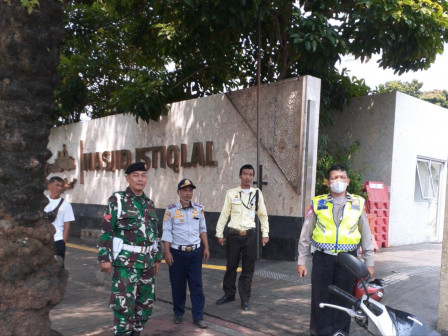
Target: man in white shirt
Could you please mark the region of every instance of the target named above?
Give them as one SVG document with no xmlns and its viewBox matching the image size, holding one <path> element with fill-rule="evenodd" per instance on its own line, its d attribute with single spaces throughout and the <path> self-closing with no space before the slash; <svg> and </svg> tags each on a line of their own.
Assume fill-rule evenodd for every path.
<svg viewBox="0 0 448 336">
<path fill-rule="evenodd" d="M 63 179 L 57 176 L 51 177 L 47 187 L 51 194 L 48 196 L 49 202 L 44 210 L 46 213 L 53 211 L 57 212 L 56 217 L 52 223 L 56 230 L 54 235 L 55 249 L 55 255 L 60 256 L 63 260 L 65 259 L 66 243 L 69 235 L 70 227 L 70 222 L 74 221 L 75 219 L 71 204 L 64 200 L 61 196 L 65 188 L 65 184 Z"/>
</svg>

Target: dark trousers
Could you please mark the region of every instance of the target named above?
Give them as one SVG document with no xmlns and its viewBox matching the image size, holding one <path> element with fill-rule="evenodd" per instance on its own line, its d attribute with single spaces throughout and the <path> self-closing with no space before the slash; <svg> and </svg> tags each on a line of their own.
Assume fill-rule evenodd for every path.
<svg viewBox="0 0 448 336">
<path fill-rule="evenodd" d="M 169 271 L 172 293 L 174 315 L 181 316 L 185 313 L 186 290 L 187 282 L 188 284 L 192 306 L 192 312 L 193 320 L 195 321 L 203 319 L 203 311 L 205 303 L 205 297 L 203 292 L 202 279 L 202 248 L 195 249 L 194 251 L 188 252 L 181 251 L 171 248 L 170 251 L 173 256 L 173 264 L 169 267 Z"/>
<path fill-rule="evenodd" d="M 54 254 L 62 257 L 62 267 L 64 267 L 65 255 L 66 249 L 66 245 L 64 240 L 59 240 L 54 242 L 55 246 L 54 250 Z"/>
<path fill-rule="evenodd" d="M 236 284 L 237 270 L 241 257 L 242 263 L 242 271 L 239 277 L 238 284 L 238 291 L 242 302 L 243 301 L 249 301 L 251 294 L 251 287 L 253 275 L 255 267 L 256 255 L 256 239 L 255 230 L 250 230 L 246 236 L 242 236 L 235 234 L 228 234 L 226 241 L 226 251 L 227 263 L 223 283 L 223 289 L 226 296 L 231 297 L 235 296 L 236 292 Z"/>
<path fill-rule="evenodd" d="M 311 279 L 312 286 L 311 305 L 310 335 L 327 336 L 331 336 L 337 331 L 342 331 L 349 335 L 351 317 L 344 312 L 330 308 L 320 308 L 318 303 L 328 303 L 348 307 L 347 303 L 335 295 L 331 295 L 328 289 L 328 285 L 333 284 L 349 293 L 353 293 L 353 289 L 355 281 L 355 277 L 341 267 L 337 261 L 337 257 L 317 251 L 313 255 L 313 261 Z M 349 252 L 352 253 L 356 255 L 356 252 Z"/>
<path fill-rule="evenodd" d="M 60 256 L 64 259 L 65 259 L 66 245 L 64 240 L 59 240 L 54 242 L 55 246 L 55 250 L 54 254 Z"/>
</svg>

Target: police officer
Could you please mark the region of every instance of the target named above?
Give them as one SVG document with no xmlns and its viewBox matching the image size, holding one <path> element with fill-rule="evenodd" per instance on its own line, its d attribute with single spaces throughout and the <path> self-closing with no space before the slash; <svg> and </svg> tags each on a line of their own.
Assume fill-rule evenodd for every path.
<svg viewBox="0 0 448 336">
<path fill-rule="evenodd" d="M 99 245 L 99 252 L 100 270 L 110 275 L 113 263 L 114 269 L 112 280 L 112 292 L 109 305 L 114 312 L 114 335 L 139 335 L 152 313 L 155 277 L 157 275 L 162 257 L 158 245 L 157 217 L 155 211 L 154 203 L 145 195 L 144 190 L 147 183 L 147 168 L 145 163 L 138 162 L 130 165 L 125 172 L 126 180 L 130 186 L 124 191 L 116 192 L 109 198 L 104 217 Z"/>
<path fill-rule="evenodd" d="M 269 228 L 268 217 L 262 193 L 258 188 L 251 188 L 255 172 L 252 165 L 248 164 L 240 168 L 239 176 L 241 183 L 239 187 L 231 189 L 226 192 L 225 201 L 216 228 L 216 236 L 219 244 L 222 245 L 226 244 L 226 253 L 227 261 L 226 270 L 223 281 L 224 296 L 215 302 L 219 305 L 235 300 L 237 269 L 241 258 L 242 262 L 242 271 L 238 281 L 238 290 L 241 301 L 241 308 L 245 311 L 250 310 L 251 285 L 255 267 L 256 255 L 256 248 L 255 215 L 257 215 L 260 221 L 262 234 L 262 246 L 269 242 Z M 223 231 L 229 216 L 231 216 L 231 220 L 228 224 L 229 231 L 226 240 L 223 236 Z"/>
<path fill-rule="evenodd" d="M 202 256 L 206 262 L 210 256 L 207 236 L 207 232 L 203 208 L 201 204 L 191 202 L 193 195 L 193 191 L 197 187 L 188 179 L 182 179 L 178 185 L 177 192 L 180 198 L 179 202 L 169 205 L 166 210 L 163 222 L 163 233 L 162 237 L 166 262 L 169 266 L 169 272 L 172 291 L 174 317 L 172 321 L 176 324 L 182 323 L 185 310 L 186 292 L 187 281 L 189 289 L 192 306 L 193 323 L 200 328 L 208 328 L 207 324 L 203 320 L 203 312 L 205 301 L 202 284 Z M 203 245 L 201 249 L 201 241 Z"/>
<path fill-rule="evenodd" d="M 332 335 L 341 330 L 348 335 L 350 327 L 350 316 L 344 312 L 334 309 L 320 308 L 318 303 L 329 303 L 343 306 L 347 306 L 346 302 L 335 296 L 331 296 L 328 289 L 328 285 L 333 284 L 349 293 L 353 291 L 355 279 L 351 274 L 343 269 L 337 262 L 337 253 L 345 252 L 357 255 L 358 246 L 362 246 L 362 255 L 372 278 L 374 273 L 373 248 L 369 223 L 363 210 L 365 201 L 362 197 L 347 193 L 346 189 L 350 182 L 347 172 L 347 167 L 342 164 L 336 164 L 329 168 L 327 184 L 331 191 L 328 195 L 323 195 L 313 198 L 312 203 L 308 211 L 302 228 L 298 250 L 299 254 L 297 270 L 299 277 L 303 277 L 307 275 L 306 261 L 311 252 L 313 264 L 311 278 L 312 289 L 311 300 L 310 335 Z"/>
</svg>

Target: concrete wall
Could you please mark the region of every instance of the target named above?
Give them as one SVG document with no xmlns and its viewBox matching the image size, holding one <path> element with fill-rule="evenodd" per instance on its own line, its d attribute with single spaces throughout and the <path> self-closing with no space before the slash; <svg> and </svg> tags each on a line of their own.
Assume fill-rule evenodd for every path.
<svg viewBox="0 0 448 336">
<path fill-rule="evenodd" d="M 353 99 L 350 105 L 344 108 L 342 112 L 334 111 L 332 115 L 334 121 L 333 125 L 322 130 L 322 133 L 327 134 L 331 140 L 337 141 L 341 146 L 348 147 L 356 140 L 360 140 L 360 150 L 354 154 L 352 168 L 358 171 L 363 171 L 365 180 L 384 182 L 386 186 L 390 186 L 390 178 L 392 170 L 392 156 L 394 133 L 395 95 L 394 93 L 377 96 L 365 96 L 357 99 Z"/>
<path fill-rule="evenodd" d="M 249 162 L 256 167 L 256 153 L 257 141 L 255 133 L 256 120 L 253 116 L 256 105 L 254 88 L 228 94 L 223 94 L 172 104 L 169 114 L 158 122 L 136 122 L 132 115 L 117 115 L 52 129 L 48 147 L 53 153 L 50 164 L 56 159 L 64 144 L 66 145 L 67 153 L 75 159 L 76 169 L 53 174 L 65 177 L 70 181 L 77 179 L 73 189 L 66 191 L 66 197 L 69 202 L 89 204 L 105 204 L 112 191 L 125 189 L 126 184 L 122 170 L 110 171 L 102 170 L 84 171 L 84 184 L 80 184 L 80 141 L 83 141 L 83 153 L 128 149 L 132 151 L 132 161 L 135 161 L 134 148 L 188 144 L 187 160 L 191 157 L 192 146 L 194 142 L 200 142 L 213 141 L 213 160 L 218 162 L 216 167 L 207 166 L 181 167 L 178 173 L 169 167 L 148 170 L 149 182 L 145 191 L 158 207 L 163 207 L 177 198 L 176 189 L 177 182 L 184 177 L 192 179 L 201 194 L 201 200 L 208 211 L 221 211 L 225 190 L 240 184 L 238 176 L 240 166 Z M 271 215 L 303 216 L 301 197 L 304 193 L 301 177 L 303 174 L 302 159 L 304 155 L 304 119 L 306 115 L 303 110 L 305 105 L 303 94 L 306 83 L 303 77 L 298 80 L 283 82 L 263 87 L 261 91 L 262 102 L 261 135 L 261 163 L 263 167 L 263 180 L 269 182 L 264 188 L 266 202 Z M 318 119 L 318 109 L 313 112 Z M 313 131 L 317 135 L 317 129 Z"/>
<path fill-rule="evenodd" d="M 435 105 L 401 93 L 396 93 L 395 129 L 393 155 L 393 168 L 391 178 L 392 182 L 390 191 L 391 203 L 389 235 L 391 245 L 399 245 L 425 242 L 427 235 L 426 221 L 430 204 L 429 202 L 416 202 L 414 198 L 416 165 L 417 156 L 421 156 L 446 161 L 448 156 L 448 139 L 446 135 L 448 124 L 448 110 Z M 441 188 L 439 198 L 445 200 L 445 179 L 446 175 L 444 171 L 441 175 Z M 439 221 L 437 241 L 442 241 L 443 219 Z M 439 204 L 439 214 L 444 212 L 444 200 Z"/>
<path fill-rule="evenodd" d="M 62 145 L 66 145 L 66 155 L 73 157 L 77 169 L 53 173 L 47 176 L 58 175 L 72 182 L 77 179 L 73 189 L 66 190 L 65 197 L 68 201 L 77 205 L 77 209 L 88 217 L 100 211 L 91 205 L 105 205 L 111 193 L 126 187 L 123 170 L 105 170 L 106 162 L 93 163 L 96 169 L 86 171 L 80 168 L 90 164 L 81 153 L 102 153 L 108 151 L 131 150 L 133 163 L 136 159 L 136 148 L 143 148 L 187 144 L 187 162 L 191 159 L 193 143 L 201 143 L 205 152 L 206 142 L 213 141 L 213 155 L 209 160 L 215 161 L 216 165 L 197 165 L 190 167 L 179 167 L 179 171 L 159 166 L 148 170 L 149 182 L 144 192 L 154 201 L 157 208 L 161 209 L 178 200 L 176 190 L 178 181 L 184 177 L 191 179 L 197 187 L 195 194 L 203 205 L 211 221 L 209 232 L 212 233 L 224 201 L 225 191 L 239 185 L 239 168 L 248 162 L 256 167 L 257 159 L 256 115 L 257 107 L 257 88 L 244 90 L 171 104 L 170 112 L 158 122 L 136 122 L 134 117 L 129 115 L 117 115 L 52 129 L 48 148 L 54 153 L 49 163 L 54 164 L 61 155 Z M 320 91 L 320 79 L 306 76 L 260 87 L 261 114 L 260 123 L 261 146 L 260 151 L 260 163 L 263 167 L 263 180 L 269 183 L 262 188 L 271 222 L 271 231 L 294 241 L 298 238 L 305 202 L 314 195 Z M 275 238 L 270 246 L 275 247 Z M 154 164 L 155 159 L 148 154 Z"/>
<path fill-rule="evenodd" d="M 445 199 L 445 209 L 444 228 L 441 261 L 440 283 L 439 288 L 439 302 L 438 309 L 437 330 L 443 335 L 448 335 L 448 210 L 448 199 Z"/>
<path fill-rule="evenodd" d="M 344 146 L 348 146 L 359 138 L 361 145 L 359 151 L 354 155 L 352 166 L 360 172 L 367 168 L 364 175 L 366 181 L 377 181 L 384 182 L 390 193 L 389 234 L 389 245 L 401 245 L 425 242 L 427 237 L 425 221 L 428 214 L 430 203 L 426 202 L 417 202 L 414 199 L 416 166 L 417 157 L 421 156 L 446 161 L 448 154 L 448 139 L 446 135 L 446 129 L 448 125 L 448 111 L 443 108 L 401 93 L 389 93 L 373 96 L 367 96 L 356 99 L 341 112 L 333 112 L 334 124 L 321 131 Z M 445 200 L 445 170 L 441 176 L 441 182 L 440 199 Z M 441 241 L 443 220 L 440 220 L 438 229 L 438 241 Z M 438 214 L 443 218 L 444 202 L 440 203 Z"/>
</svg>

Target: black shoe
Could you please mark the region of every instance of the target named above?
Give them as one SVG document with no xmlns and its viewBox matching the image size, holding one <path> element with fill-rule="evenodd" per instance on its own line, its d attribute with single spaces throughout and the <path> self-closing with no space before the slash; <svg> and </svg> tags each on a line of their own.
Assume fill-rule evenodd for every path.
<svg viewBox="0 0 448 336">
<path fill-rule="evenodd" d="M 183 319 L 183 316 L 179 316 L 175 315 L 173 318 L 173 323 L 178 324 L 182 323 Z"/>
<path fill-rule="evenodd" d="M 216 301 L 216 304 L 219 305 L 223 304 L 228 302 L 235 301 L 235 297 L 233 296 L 228 296 L 224 295 L 223 297 Z"/>
<path fill-rule="evenodd" d="M 247 311 L 251 310 L 250 309 L 250 306 L 248 301 L 242 301 L 241 306 L 242 310 Z"/>
<path fill-rule="evenodd" d="M 194 321 L 193 324 L 202 329 L 204 329 L 208 328 L 208 326 L 202 319 L 200 320 Z"/>
<path fill-rule="evenodd" d="M 130 336 L 140 336 L 140 332 L 138 331 L 133 330 Z"/>
</svg>

